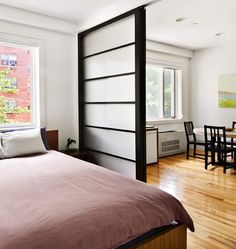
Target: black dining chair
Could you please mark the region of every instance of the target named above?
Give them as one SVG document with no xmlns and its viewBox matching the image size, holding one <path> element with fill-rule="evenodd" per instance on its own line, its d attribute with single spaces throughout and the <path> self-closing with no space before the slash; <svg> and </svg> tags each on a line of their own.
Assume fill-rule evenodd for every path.
<svg viewBox="0 0 236 249">
<path fill-rule="evenodd" d="M 235 129 L 236 127 L 236 121 L 232 121 L 232 128 Z"/>
<path fill-rule="evenodd" d="M 233 138 L 231 138 L 231 142 L 232 146 L 236 146 L 235 141 L 235 139 Z M 232 129 L 235 129 L 236 127 L 236 121 L 232 121 Z"/>
<path fill-rule="evenodd" d="M 236 140 L 235 142 L 236 139 L 234 138 L 226 138 L 227 141 L 227 145 L 231 145 L 229 146 L 234 147 L 236 148 Z M 236 121 L 232 121 L 232 129 L 235 129 L 236 127 Z M 231 156 L 233 159 L 233 153 L 230 153 L 232 154 L 227 156 Z"/>
<path fill-rule="evenodd" d="M 236 168 L 236 148 L 227 145 L 226 135 L 226 131 L 225 127 L 221 126 L 212 126 L 204 125 L 205 147 L 205 169 L 207 169 L 208 165 L 212 164 L 213 166 L 216 165 L 222 165 L 224 169 L 223 170 L 224 174 L 228 168 Z M 231 158 L 229 162 L 227 155 L 227 154 L 229 153 L 233 153 L 233 162 Z M 209 163 L 208 160 L 208 153 L 210 153 L 211 157 L 211 161 Z M 217 156 L 217 161 L 216 158 L 216 154 Z"/>
<path fill-rule="evenodd" d="M 230 138 L 232 139 L 227 140 L 227 144 L 230 144 L 232 146 L 230 147 L 235 147 L 236 149 L 236 143 L 235 138 Z M 235 129 L 236 127 L 236 121 L 232 121 L 232 129 Z M 231 153 L 231 157 L 233 158 L 233 153 Z"/>
<path fill-rule="evenodd" d="M 194 126 L 192 121 L 187 121 L 185 122 L 184 123 L 185 132 L 186 136 L 187 144 L 186 154 L 186 158 L 189 159 L 189 156 L 195 157 L 199 158 L 204 159 L 204 155 L 202 154 L 198 154 L 197 151 L 197 146 L 204 146 L 205 148 L 205 141 L 203 140 L 197 140 L 194 131 Z M 189 154 L 190 150 L 190 145 L 193 145 L 193 155 L 191 155 Z M 203 157 L 198 157 L 198 155 L 201 156 Z"/>
</svg>

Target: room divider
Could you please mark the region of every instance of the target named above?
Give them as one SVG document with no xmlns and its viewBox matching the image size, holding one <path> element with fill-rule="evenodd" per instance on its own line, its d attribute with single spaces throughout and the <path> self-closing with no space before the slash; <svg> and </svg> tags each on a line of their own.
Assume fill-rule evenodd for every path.
<svg viewBox="0 0 236 249">
<path fill-rule="evenodd" d="M 145 129 L 146 118 L 145 115 L 145 66 L 146 56 L 145 7 L 139 7 L 94 27 L 79 34 L 78 35 L 79 82 L 79 145 L 80 149 L 86 149 L 95 159 L 97 164 L 143 181 L 146 181 L 146 152 Z"/>
</svg>

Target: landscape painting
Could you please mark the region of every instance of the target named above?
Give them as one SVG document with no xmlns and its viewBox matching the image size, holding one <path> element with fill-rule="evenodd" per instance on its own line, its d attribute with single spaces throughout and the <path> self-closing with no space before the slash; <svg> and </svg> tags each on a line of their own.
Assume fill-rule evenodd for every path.
<svg viewBox="0 0 236 249">
<path fill-rule="evenodd" d="M 230 74 L 228 75 L 223 75 L 219 76 L 218 89 L 218 103 L 219 107 L 224 108 L 236 108 L 236 74 Z"/>
</svg>

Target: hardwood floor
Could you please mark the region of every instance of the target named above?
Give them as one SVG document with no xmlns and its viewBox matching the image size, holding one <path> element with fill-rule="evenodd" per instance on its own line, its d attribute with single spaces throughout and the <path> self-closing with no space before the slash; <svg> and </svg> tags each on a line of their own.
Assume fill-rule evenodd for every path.
<svg viewBox="0 0 236 249">
<path fill-rule="evenodd" d="M 228 169 L 225 175 L 222 167 L 213 168 L 211 165 L 208 170 L 204 170 L 204 160 L 192 158 L 186 161 L 185 154 L 180 154 L 173 156 L 161 158 L 158 164 L 147 167 L 148 184 L 155 186 L 171 194 L 180 200 L 194 221 L 195 229 L 194 233 L 188 231 L 188 249 L 236 249 L 236 172 L 232 169 Z"/>
</svg>

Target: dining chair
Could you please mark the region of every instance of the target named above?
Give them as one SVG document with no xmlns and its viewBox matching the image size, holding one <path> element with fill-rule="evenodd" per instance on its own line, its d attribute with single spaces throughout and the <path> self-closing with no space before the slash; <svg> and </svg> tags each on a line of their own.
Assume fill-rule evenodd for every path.
<svg viewBox="0 0 236 249">
<path fill-rule="evenodd" d="M 221 126 L 212 126 L 204 125 L 205 147 L 205 169 L 207 169 L 208 165 L 212 164 L 213 166 L 216 165 L 222 165 L 223 167 L 223 172 L 226 173 L 226 169 L 231 168 L 236 168 L 236 148 L 230 147 L 232 146 L 227 146 L 226 134 L 226 130 L 225 127 Z M 229 153 L 233 153 L 233 162 L 231 158 L 229 162 L 227 155 L 227 154 Z M 211 156 L 211 160 L 212 161 L 208 162 L 208 155 L 209 151 Z M 217 155 L 217 161 L 216 158 L 216 153 Z"/>
<path fill-rule="evenodd" d="M 236 127 L 236 121 L 232 121 L 232 129 L 235 129 Z M 236 146 L 235 141 L 234 137 L 233 139 L 232 137 L 231 142 L 232 146 Z"/>
<path fill-rule="evenodd" d="M 234 138 L 231 138 L 228 142 L 227 140 L 228 145 L 230 142 L 231 147 L 235 147 L 236 149 L 236 143 L 234 142 L 236 142 Z M 236 121 L 232 121 L 232 129 L 235 129 L 236 127 Z M 231 153 L 231 157 L 233 158 L 233 153 Z"/>
<path fill-rule="evenodd" d="M 187 144 L 186 154 L 186 158 L 189 159 L 189 156 L 196 157 L 202 159 L 204 159 L 204 155 L 202 154 L 198 154 L 197 151 L 197 146 L 204 146 L 205 148 L 205 141 L 203 140 L 197 140 L 196 138 L 196 134 L 194 132 L 194 126 L 192 121 L 187 121 L 185 122 L 184 123 L 185 132 L 186 136 Z M 189 154 L 190 150 L 190 145 L 193 145 L 193 155 L 191 155 Z M 201 156 L 203 157 L 197 157 L 197 155 Z"/>
</svg>

